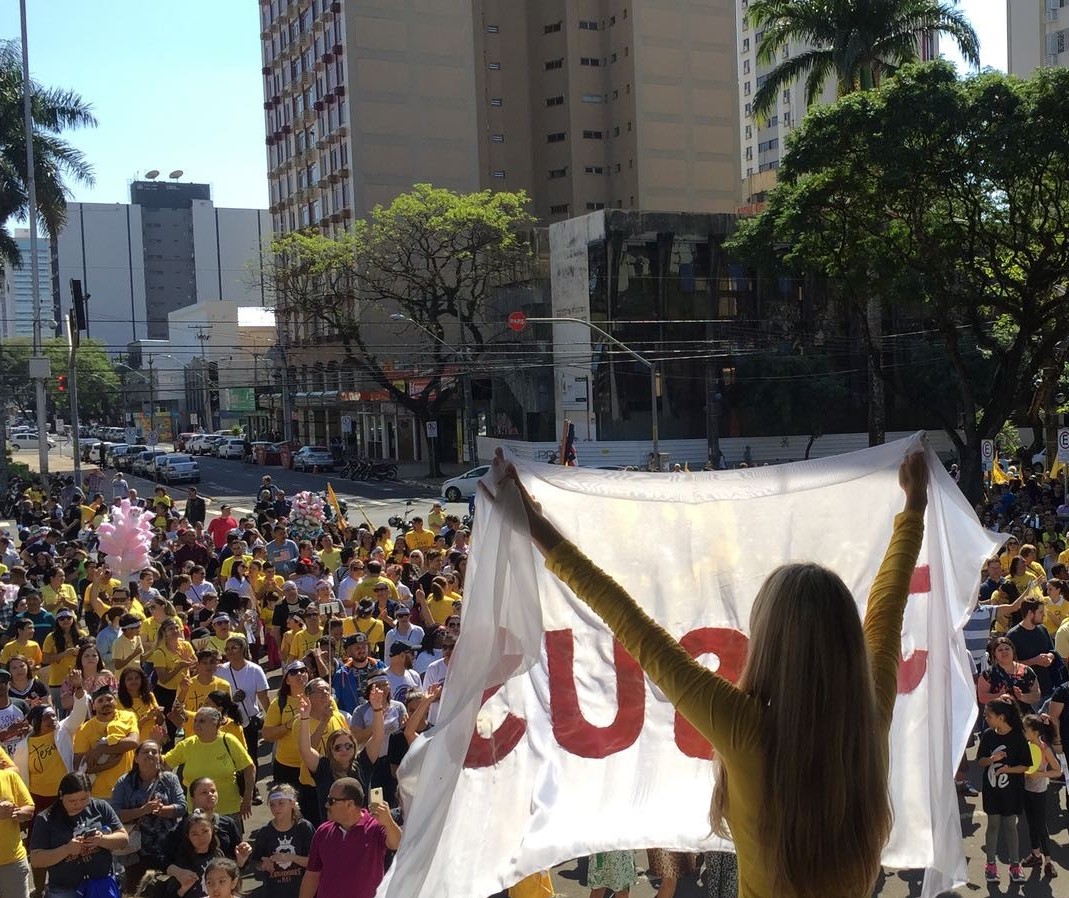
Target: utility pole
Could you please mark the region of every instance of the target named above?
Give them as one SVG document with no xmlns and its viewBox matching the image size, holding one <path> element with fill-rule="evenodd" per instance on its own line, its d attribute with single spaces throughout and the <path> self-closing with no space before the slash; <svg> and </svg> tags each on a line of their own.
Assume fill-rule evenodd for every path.
<svg viewBox="0 0 1069 898">
<path fill-rule="evenodd" d="M 36 187 L 32 111 L 32 85 L 29 72 L 26 0 L 20 0 L 24 127 L 26 148 L 28 209 L 27 213 L 30 241 L 31 273 L 34 308 L 33 331 L 33 356 L 30 361 L 29 370 L 30 377 L 35 380 L 39 460 L 39 472 L 44 478 L 49 472 L 46 396 L 45 383 L 51 373 L 49 360 L 43 353 L 40 286 Z"/>
<path fill-rule="evenodd" d="M 68 391 L 70 406 L 70 424 L 72 436 L 72 444 L 75 486 L 81 488 L 82 482 L 79 438 L 80 424 L 78 401 L 77 361 L 77 351 L 79 347 L 80 337 L 75 312 L 71 309 L 67 322 L 67 332 L 69 356 L 68 371 Z M 86 496 L 86 502 L 92 497 Z"/>
<path fill-rule="evenodd" d="M 206 344 L 211 338 L 211 328 L 206 326 L 189 326 L 196 331 L 196 339 L 200 342 L 202 366 L 201 370 L 203 390 L 203 416 L 206 422 L 204 431 L 211 432 L 214 428 L 214 419 L 211 402 L 210 383 L 208 364 L 206 358 Z"/>
<path fill-rule="evenodd" d="M 148 357 L 149 377 L 150 418 L 150 431 L 156 431 L 155 420 L 155 392 L 154 369 L 154 358 L 150 353 Z"/>
</svg>

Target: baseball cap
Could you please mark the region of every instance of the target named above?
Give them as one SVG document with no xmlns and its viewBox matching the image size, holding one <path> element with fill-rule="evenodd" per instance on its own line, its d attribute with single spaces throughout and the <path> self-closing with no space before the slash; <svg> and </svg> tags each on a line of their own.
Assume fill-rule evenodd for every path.
<svg viewBox="0 0 1069 898">
<path fill-rule="evenodd" d="M 286 666 L 285 675 L 288 675 L 294 672 L 304 671 L 307 670 L 306 665 L 300 661 L 295 661 Z"/>
<path fill-rule="evenodd" d="M 367 644 L 368 640 L 366 635 L 362 633 L 358 633 L 349 636 L 345 639 L 343 644 L 345 648 L 347 648 L 353 645 L 362 644 Z"/>
<path fill-rule="evenodd" d="M 363 599 L 358 604 L 358 613 L 364 614 L 371 613 L 374 608 L 374 603 L 369 599 Z"/>
<path fill-rule="evenodd" d="M 396 616 L 411 616 L 411 609 L 404 605 L 400 605 L 396 611 Z"/>
<path fill-rule="evenodd" d="M 407 653 L 411 653 L 415 651 L 413 647 L 405 643 L 396 640 L 392 645 L 389 653 L 391 657 Z"/>
</svg>

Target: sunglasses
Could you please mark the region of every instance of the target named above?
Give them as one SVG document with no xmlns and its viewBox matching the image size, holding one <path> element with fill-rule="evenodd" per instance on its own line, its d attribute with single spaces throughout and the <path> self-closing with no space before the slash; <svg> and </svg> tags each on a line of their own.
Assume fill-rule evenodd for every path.
<svg viewBox="0 0 1069 898">
<path fill-rule="evenodd" d="M 351 743 L 337 743 L 333 746 L 335 751 L 344 750 L 355 750 L 355 744 L 350 742 Z"/>
<path fill-rule="evenodd" d="M 331 806 L 338 802 L 353 801 L 355 800 L 351 798 L 329 796 L 324 803 L 328 806 Z"/>
</svg>

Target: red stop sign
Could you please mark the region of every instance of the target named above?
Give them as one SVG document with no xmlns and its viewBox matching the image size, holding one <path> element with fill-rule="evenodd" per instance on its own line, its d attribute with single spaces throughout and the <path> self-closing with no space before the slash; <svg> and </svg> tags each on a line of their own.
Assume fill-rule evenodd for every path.
<svg viewBox="0 0 1069 898">
<path fill-rule="evenodd" d="M 526 315 L 521 311 L 513 311 L 508 315 L 507 323 L 510 330 L 517 332 L 522 331 L 526 325 Z"/>
</svg>

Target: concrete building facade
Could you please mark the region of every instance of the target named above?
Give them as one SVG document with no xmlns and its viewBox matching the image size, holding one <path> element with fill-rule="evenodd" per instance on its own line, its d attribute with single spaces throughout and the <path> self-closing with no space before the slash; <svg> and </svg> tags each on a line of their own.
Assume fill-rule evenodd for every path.
<svg viewBox="0 0 1069 898">
<path fill-rule="evenodd" d="M 129 343 L 142 339 L 165 340 L 169 337 L 168 314 L 199 302 L 227 299 L 260 306 L 265 301 L 256 274 L 264 247 L 270 240 L 270 217 L 266 210 L 215 208 L 208 185 L 172 182 L 136 181 L 131 186 L 131 204 L 68 203 L 68 220 L 57 241 L 53 292 L 63 311 L 70 309 L 70 279 L 79 279 L 91 298 L 88 304 L 88 336 L 103 341 L 109 352 L 124 353 Z"/>
<path fill-rule="evenodd" d="M 34 312 L 34 301 L 30 247 L 30 231 L 25 228 L 14 228 L 11 235 L 20 249 L 22 266 L 17 268 L 4 261 L 1 271 L 2 281 L 0 288 L 0 333 L 4 338 L 21 337 L 29 338 L 33 336 Z M 52 303 L 52 244 L 47 237 L 41 236 L 38 240 L 38 267 L 40 296 L 42 304 L 43 334 L 46 339 L 55 333 L 54 327 L 48 325 L 55 319 Z"/>
<path fill-rule="evenodd" d="M 732 211 L 738 198 L 738 129 L 735 9 L 732 0 L 698 3 L 658 0 L 260 0 L 266 132 L 273 230 L 278 234 L 313 225 L 332 234 L 421 181 L 465 192 L 485 188 L 528 191 L 539 219 L 553 222 L 597 209 L 648 207 L 710 212 Z"/>
<path fill-rule="evenodd" d="M 1053 66 L 1063 66 L 1069 64 L 1069 8 L 1069 0 L 1006 0 L 1008 69 L 1011 74 L 1024 78 L 1030 77 L 1037 69 Z"/>
</svg>

